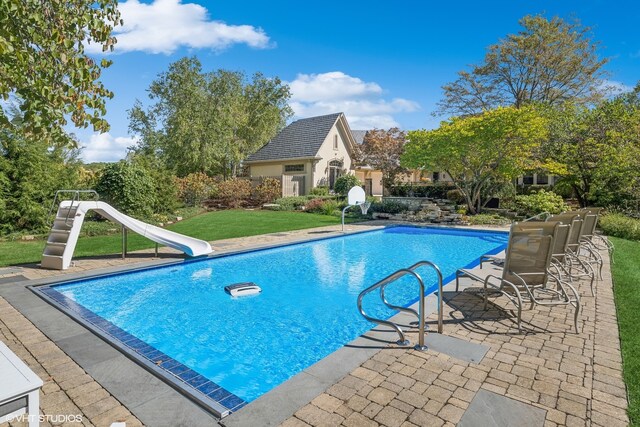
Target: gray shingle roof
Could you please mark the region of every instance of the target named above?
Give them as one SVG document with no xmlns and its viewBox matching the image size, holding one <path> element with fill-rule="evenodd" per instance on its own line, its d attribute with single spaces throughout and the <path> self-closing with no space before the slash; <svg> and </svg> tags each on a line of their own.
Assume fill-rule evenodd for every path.
<svg viewBox="0 0 640 427">
<path fill-rule="evenodd" d="M 364 137 L 367 131 L 368 130 L 352 130 L 351 132 L 357 144 L 360 145 L 363 143 Z"/>
<path fill-rule="evenodd" d="M 297 120 L 286 127 L 270 141 L 256 152 L 248 157 L 246 161 L 263 161 L 284 159 L 291 158 L 314 157 L 317 153 L 329 132 L 342 113 L 335 113 L 328 115 L 320 116 Z"/>
</svg>

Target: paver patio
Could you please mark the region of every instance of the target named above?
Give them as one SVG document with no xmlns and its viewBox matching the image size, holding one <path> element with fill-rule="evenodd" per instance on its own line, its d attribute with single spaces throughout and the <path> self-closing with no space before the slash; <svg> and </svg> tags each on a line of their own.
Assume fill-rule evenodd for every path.
<svg viewBox="0 0 640 427">
<path fill-rule="evenodd" d="M 426 426 L 455 425 L 460 421 L 476 396 L 475 409 L 482 398 L 501 396 L 544 410 L 544 426 L 602 426 L 611 427 L 628 425 L 626 390 L 622 380 L 620 348 L 608 256 L 603 254 L 605 259 L 604 280 L 598 282 L 596 296 L 592 297 L 587 283 L 578 282 L 583 308 L 581 315 L 581 334 L 572 333 L 572 310 L 566 307 L 539 307 L 523 311 L 523 334 L 518 334 L 506 298 L 493 298 L 488 311 L 483 311 L 481 299 L 467 292 L 457 293 L 445 290 L 445 335 L 488 346 L 489 350 L 479 363 L 471 363 L 431 350 L 421 352 L 389 345 L 297 411 L 281 425 L 288 426 L 323 426 L 334 425 L 357 426 Z M 82 414 L 85 425 L 106 425 L 119 420 L 126 421 L 127 426 L 140 425 L 134 410 L 130 411 L 59 348 L 5 300 L 0 297 L 0 338 L 45 381 L 41 396 L 41 409 L 44 414 Z M 336 231 L 338 226 L 213 242 L 212 246 L 220 252 L 323 236 L 326 231 Z M 80 259 L 73 270 L 78 271 L 150 260 L 152 254 L 148 251 L 123 261 L 117 258 Z M 62 272 L 25 268 L 0 277 L 9 277 L 19 273 L 29 279 L 57 276 Z M 515 417 L 509 421 L 509 425 L 525 425 L 524 420 Z M 414 331 L 409 334 L 412 343 L 418 339 Z M 170 258 L 175 255 L 167 249 L 162 255 Z M 368 226 L 349 226 L 358 230 Z M 470 425 L 468 416 L 462 424 Z M 435 324 L 435 315 L 428 322 Z"/>
</svg>

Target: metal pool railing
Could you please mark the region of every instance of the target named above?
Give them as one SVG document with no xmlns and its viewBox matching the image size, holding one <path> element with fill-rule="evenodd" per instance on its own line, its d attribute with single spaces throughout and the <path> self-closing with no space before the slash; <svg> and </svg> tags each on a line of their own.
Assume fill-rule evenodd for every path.
<svg viewBox="0 0 640 427">
<path fill-rule="evenodd" d="M 415 270 L 420 267 L 424 266 L 428 266 L 435 270 L 438 277 L 438 333 L 442 333 L 443 329 L 443 302 L 442 298 L 443 286 L 443 276 L 438 266 L 429 261 L 421 261 L 407 268 L 400 269 L 374 284 L 362 291 L 359 295 L 357 301 L 358 310 L 364 318 L 375 323 L 389 326 L 395 330 L 399 336 L 398 345 L 408 345 L 410 344 L 401 328 L 395 323 L 388 320 L 380 319 L 370 316 L 363 310 L 362 303 L 364 296 L 373 291 L 379 289 L 382 302 L 388 307 L 395 310 L 407 312 L 415 315 L 418 319 L 418 326 L 419 330 L 418 343 L 415 347 L 416 350 L 426 350 L 427 348 L 424 343 L 425 325 L 425 297 L 424 293 L 425 289 L 424 281 L 421 277 Z M 410 308 L 394 305 L 388 302 L 385 295 L 385 290 L 386 286 L 407 275 L 413 277 L 418 281 L 420 292 L 418 311 Z"/>
</svg>

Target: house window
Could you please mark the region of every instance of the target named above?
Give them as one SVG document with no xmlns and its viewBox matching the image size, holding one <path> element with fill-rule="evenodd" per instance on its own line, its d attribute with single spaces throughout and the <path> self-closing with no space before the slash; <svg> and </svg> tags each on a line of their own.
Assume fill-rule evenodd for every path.
<svg viewBox="0 0 640 427">
<path fill-rule="evenodd" d="M 547 185 L 549 184 L 549 180 L 548 175 L 544 174 L 537 174 L 536 177 L 536 183 L 539 185 Z"/>
<path fill-rule="evenodd" d="M 333 160 L 328 163 L 329 183 L 329 188 L 333 191 L 336 180 L 342 175 L 343 162 L 339 160 Z"/>
<path fill-rule="evenodd" d="M 304 164 L 295 164 L 291 165 L 285 165 L 284 167 L 284 171 L 285 173 L 290 172 L 304 172 Z"/>
<path fill-rule="evenodd" d="M 333 149 L 336 150 L 338 150 L 338 135 L 334 135 L 333 145 Z"/>
<path fill-rule="evenodd" d="M 522 179 L 523 181 L 523 185 L 533 185 L 534 182 L 533 179 L 534 178 L 533 175 L 524 175 Z"/>
<path fill-rule="evenodd" d="M 432 177 L 433 182 L 438 182 L 440 179 L 440 173 L 438 172 L 433 172 Z"/>
</svg>

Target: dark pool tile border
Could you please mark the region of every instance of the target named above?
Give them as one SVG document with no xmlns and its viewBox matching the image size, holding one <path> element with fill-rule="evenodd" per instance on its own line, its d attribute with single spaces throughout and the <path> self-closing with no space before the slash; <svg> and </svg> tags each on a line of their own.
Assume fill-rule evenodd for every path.
<svg viewBox="0 0 640 427">
<path fill-rule="evenodd" d="M 185 365 L 98 315 L 89 310 L 56 290 L 51 286 L 46 285 L 33 289 L 41 293 L 60 308 L 80 317 L 91 326 L 98 329 L 114 344 L 128 348 L 132 354 L 142 359 L 169 374 L 173 386 L 181 388 L 181 392 L 191 395 L 198 394 L 198 402 L 214 401 L 217 405 L 207 405 L 207 409 L 213 412 L 219 417 L 223 417 L 245 406 L 248 402 L 239 397 Z M 220 410 L 218 404 L 226 410 Z"/>
</svg>

